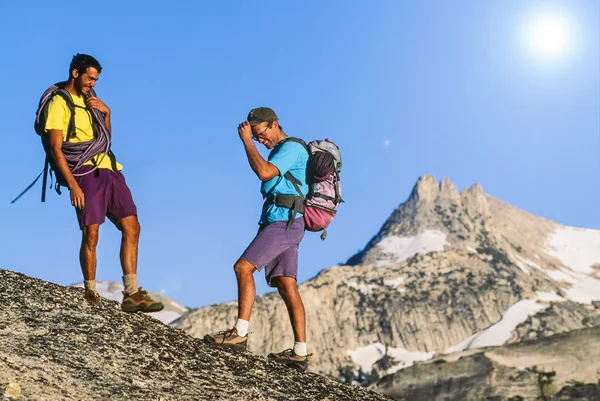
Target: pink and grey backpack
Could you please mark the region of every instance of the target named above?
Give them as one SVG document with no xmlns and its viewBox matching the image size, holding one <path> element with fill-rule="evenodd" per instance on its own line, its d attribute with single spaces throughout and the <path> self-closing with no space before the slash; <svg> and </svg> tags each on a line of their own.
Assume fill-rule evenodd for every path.
<svg viewBox="0 0 600 401">
<path fill-rule="evenodd" d="M 306 230 L 316 232 L 323 231 L 320 238 L 324 240 L 327 234 L 326 229 L 336 215 L 339 204 L 343 203 L 340 179 L 342 164 L 341 154 L 338 146 L 328 139 L 311 141 L 308 145 L 300 139 L 291 137 L 285 140 L 303 144 L 309 155 L 307 170 L 307 182 L 310 190 L 305 198 L 289 172 L 283 175 L 293 183 L 298 193 L 304 200 L 304 218 Z"/>
</svg>

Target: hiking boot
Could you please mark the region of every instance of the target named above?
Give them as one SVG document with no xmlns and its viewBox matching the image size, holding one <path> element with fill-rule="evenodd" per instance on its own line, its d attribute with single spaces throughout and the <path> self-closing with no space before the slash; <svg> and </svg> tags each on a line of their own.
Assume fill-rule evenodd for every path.
<svg viewBox="0 0 600 401">
<path fill-rule="evenodd" d="M 143 290 L 140 286 L 138 290 L 135 294 L 127 294 L 123 292 L 124 296 L 121 307 L 122 311 L 130 313 L 137 312 L 142 312 L 144 313 L 161 311 L 164 307 L 162 303 L 151 298 L 147 292 Z"/>
<path fill-rule="evenodd" d="M 101 301 L 100 295 L 96 291 L 89 289 L 85 289 L 85 293 L 84 298 L 87 302 L 94 306 L 99 306 L 100 304 L 100 299 Z"/>
<path fill-rule="evenodd" d="M 238 330 L 234 327 L 228 330 L 218 332 L 214 334 L 208 334 L 204 336 L 204 342 L 213 345 L 220 346 L 238 351 L 246 351 L 247 345 L 248 335 L 244 336 L 240 336 L 237 331 Z"/>
<path fill-rule="evenodd" d="M 308 364 L 312 356 L 312 353 L 305 356 L 296 355 L 293 349 L 288 349 L 284 351 L 279 353 L 271 353 L 268 355 L 268 359 L 275 362 L 282 363 L 291 367 L 301 372 L 305 372 L 307 370 Z"/>
</svg>

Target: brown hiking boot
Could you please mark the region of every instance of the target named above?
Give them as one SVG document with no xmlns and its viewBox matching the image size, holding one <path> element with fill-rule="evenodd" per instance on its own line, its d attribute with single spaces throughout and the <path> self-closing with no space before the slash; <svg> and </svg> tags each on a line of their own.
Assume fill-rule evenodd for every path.
<svg viewBox="0 0 600 401">
<path fill-rule="evenodd" d="M 100 304 L 101 299 L 100 295 L 96 291 L 89 289 L 85 289 L 85 293 L 84 298 L 87 302 L 94 306 L 99 306 Z"/>
<path fill-rule="evenodd" d="M 288 349 L 284 351 L 279 353 L 271 353 L 267 356 L 269 360 L 287 365 L 299 371 L 304 372 L 307 370 L 308 364 L 313 354 L 312 353 L 305 356 L 296 355 L 293 349 Z"/>
<path fill-rule="evenodd" d="M 124 296 L 121 307 L 122 311 L 130 313 L 137 312 L 142 312 L 144 313 L 161 311 L 164 307 L 162 303 L 151 298 L 147 292 L 143 290 L 140 286 L 137 292 L 133 294 L 127 294 L 123 292 Z"/>
<path fill-rule="evenodd" d="M 234 327 L 228 330 L 218 332 L 214 334 L 208 334 L 204 336 L 204 342 L 213 345 L 220 346 L 232 349 L 238 351 L 242 351 L 246 350 L 247 346 L 248 335 L 244 336 L 240 336 L 237 331 L 238 330 Z"/>
</svg>

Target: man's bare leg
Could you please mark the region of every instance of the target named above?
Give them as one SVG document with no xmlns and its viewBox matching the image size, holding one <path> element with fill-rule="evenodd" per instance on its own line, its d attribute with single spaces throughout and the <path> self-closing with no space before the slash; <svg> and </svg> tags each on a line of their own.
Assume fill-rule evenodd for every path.
<svg viewBox="0 0 600 401">
<path fill-rule="evenodd" d="M 99 235 L 99 224 L 93 224 L 82 228 L 82 239 L 80 251 L 80 264 L 84 279 L 88 281 L 94 281 L 96 277 L 96 272 L 97 260 L 96 251 Z"/>
<path fill-rule="evenodd" d="M 118 221 L 116 225 L 122 234 L 121 248 L 120 251 L 120 257 L 123 273 L 124 275 L 131 274 L 137 274 L 138 248 L 141 229 L 137 216 L 128 216 Z"/>
<path fill-rule="evenodd" d="M 165 307 L 162 303 L 151 298 L 146 291 L 139 291 L 137 273 L 138 247 L 141 229 L 137 216 L 129 216 L 119 220 L 115 224 L 122 234 L 120 257 L 123 274 L 123 281 L 125 288 L 125 293 L 122 304 L 121 309 L 126 312 L 156 312 L 161 310 Z"/>
<path fill-rule="evenodd" d="M 138 291 L 137 267 L 139 238 L 141 229 L 137 216 L 129 216 L 117 221 L 115 225 L 121 231 L 122 235 L 120 254 L 120 258 L 123 275 L 123 280 L 125 288 L 125 292 L 128 294 L 133 294 Z"/>
<path fill-rule="evenodd" d="M 290 277 L 276 277 L 274 280 L 280 295 L 284 301 L 288 311 L 296 343 L 306 343 L 306 322 L 304 305 L 297 288 L 296 278 Z"/>
<path fill-rule="evenodd" d="M 226 347 L 237 350 L 244 350 L 247 348 L 249 321 L 256 294 L 254 278 L 253 274 L 256 269 L 252 264 L 245 260 L 240 258 L 234 265 L 238 288 L 238 316 L 233 329 L 217 332 L 213 334 L 208 334 L 204 336 L 204 341 L 210 344 Z"/>
<path fill-rule="evenodd" d="M 99 235 L 99 224 L 93 224 L 83 227 L 82 232 L 82 240 L 80 250 L 80 264 L 84 279 L 84 286 L 86 290 L 85 295 L 85 299 L 93 305 L 100 305 L 100 298 L 96 291 L 96 278 L 97 256 L 96 252 Z"/>
<path fill-rule="evenodd" d="M 234 266 L 234 270 L 236 275 L 238 287 L 238 318 L 247 321 L 249 321 L 255 299 L 256 293 L 254 278 L 253 274 L 257 269 L 249 262 L 243 259 L 239 259 Z"/>
</svg>

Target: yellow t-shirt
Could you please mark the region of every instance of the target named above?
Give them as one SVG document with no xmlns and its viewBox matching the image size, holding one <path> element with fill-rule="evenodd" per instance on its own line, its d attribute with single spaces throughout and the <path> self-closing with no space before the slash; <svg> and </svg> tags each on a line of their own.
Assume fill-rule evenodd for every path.
<svg viewBox="0 0 600 401">
<path fill-rule="evenodd" d="M 45 110 L 46 116 L 45 131 L 54 130 L 62 130 L 63 134 L 63 141 L 66 141 L 71 112 L 65 100 L 60 95 L 55 95 L 51 100 Z M 70 94 L 75 106 L 75 125 L 76 135 L 74 138 L 70 138 L 69 142 L 82 142 L 94 140 L 94 133 L 92 125 L 92 114 L 86 107 L 83 97 L 81 96 Z M 99 163 L 99 168 L 106 168 L 112 170 L 112 164 L 110 158 L 102 153 L 85 163 L 85 165 L 95 165 Z M 122 166 L 117 162 L 117 169 L 121 170 Z"/>
</svg>

